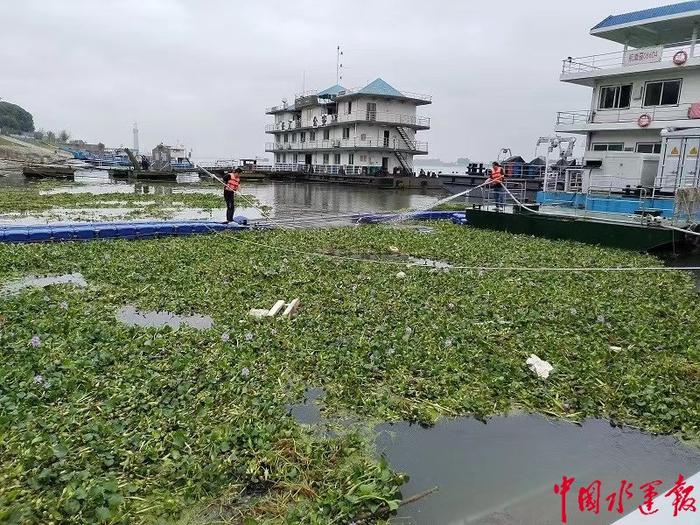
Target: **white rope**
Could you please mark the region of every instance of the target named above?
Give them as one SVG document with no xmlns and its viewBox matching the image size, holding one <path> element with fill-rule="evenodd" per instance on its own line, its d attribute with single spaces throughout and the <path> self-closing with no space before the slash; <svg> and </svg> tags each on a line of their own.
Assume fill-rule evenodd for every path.
<svg viewBox="0 0 700 525">
<path fill-rule="evenodd" d="M 487 179 L 485 182 L 477 186 L 464 191 L 439 200 L 425 207 L 412 210 L 395 216 L 388 220 L 387 222 L 401 222 L 406 220 L 410 220 L 413 215 L 419 213 L 428 211 L 436 207 L 451 201 L 461 196 L 467 195 L 473 191 L 481 188 L 490 183 L 490 179 Z"/>
<path fill-rule="evenodd" d="M 444 270 L 458 270 L 492 272 L 502 271 L 515 272 L 616 272 L 687 271 L 700 271 L 700 266 L 672 267 L 663 266 L 659 267 L 532 267 L 510 266 L 449 266 Z M 379 264 L 404 267 L 416 266 L 435 267 L 427 264 L 420 264 L 409 261 L 396 261 L 348 256 L 318 252 L 313 252 L 270 245 L 245 239 L 239 238 L 240 242 L 251 244 L 271 249 L 300 255 L 333 258 L 355 262 Z"/>
</svg>

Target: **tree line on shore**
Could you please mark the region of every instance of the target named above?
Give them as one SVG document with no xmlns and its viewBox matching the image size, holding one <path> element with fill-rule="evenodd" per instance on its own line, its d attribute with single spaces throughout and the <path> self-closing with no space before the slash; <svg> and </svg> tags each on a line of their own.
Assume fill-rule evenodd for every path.
<svg viewBox="0 0 700 525">
<path fill-rule="evenodd" d="M 53 144 L 67 144 L 71 137 L 70 133 L 66 130 L 55 131 L 39 129 L 35 129 L 33 115 L 20 106 L 9 102 L 0 100 L 0 132 L 7 134 L 31 134 L 33 138 Z"/>
</svg>

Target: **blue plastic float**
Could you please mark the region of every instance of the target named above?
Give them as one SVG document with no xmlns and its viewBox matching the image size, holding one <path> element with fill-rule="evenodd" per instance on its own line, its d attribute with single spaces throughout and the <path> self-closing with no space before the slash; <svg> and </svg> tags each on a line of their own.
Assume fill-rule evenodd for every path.
<svg viewBox="0 0 700 525">
<path fill-rule="evenodd" d="M 200 234 L 225 231 L 236 231 L 249 229 L 245 225 L 235 222 L 227 224 L 213 221 L 191 220 L 185 221 L 116 222 L 105 222 L 38 225 L 10 225 L 0 226 L 0 242 L 14 243 L 21 242 L 49 242 L 72 241 L 119 238 L 124 239 L 145 239 L 157 237 Z"/>
<path fill-rule="evenodd" d="M 198 220 L 180 221 L 108 222 L 101 222 L 37 225 L 10 225 L 0 226 L 0 242 L 14 243 L 43 242 L 82 241 L 100 239 L 147 239 L 157 237 L 193 235 L 225 231 L 239 231 L 249 229 L 247 217 L 237 216 L 232 223 L 227 224 L 213 221 Z M 403 215 L 397 214 L 381 214 L 357 215 L 356 220 L 361 223 L 382 223 L 400 217 L 410 220 L 451 220 L 454 224 L 466 225 L 465 213 L 456 213 L 452 211 L 428 211 L 426 212 L 416 212 Z"/>
</svg>

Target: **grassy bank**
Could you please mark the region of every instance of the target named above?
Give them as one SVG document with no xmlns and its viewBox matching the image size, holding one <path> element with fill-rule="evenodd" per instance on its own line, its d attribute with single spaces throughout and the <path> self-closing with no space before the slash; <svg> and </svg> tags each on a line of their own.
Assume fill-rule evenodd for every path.
<svg viewBox="0 0 700 525">
<path fill-rule="evenodd" d="M 463 266 L 658 266 L 659 260 L 626 252 L 436 224 L 432 235 L 409 228 L 371 227 L 310 231 L 282 231 L 154 240 L 0 246 L 0 282 L 24 275 L 81 272 L 90 284 L 85 290 L 60 285 L 0 299 L 0 429 L 0 522 L 124 522 L 240 520 L 338 523 L 396 507 L 402 479 L 374 459 L 360 435 L 351 433 L 327 440 L 306 431 L 286 415 L 286 405 L 299 400 L 306 386 L 323 386 L 328 414 L 350 411 L 366 419 L 432 422 L 440 416 L 473 415 L 482 418 L 520 408 L 574 420 L 595 416 L 696 440 L 700 437 L 700 305 L 690 276 L 680 272 L 596 273 L 448 270 L 404 266 L 405 256 L 429 258 Z M 213 315 L 213 330 L 128 328 L 114 321 L 115 310 L 128 304 L 142 309 Z M 277 299 L 301 298 L 299 316 L 291 321 L 255 321 L 246 315 L 250 308 L 270 307 Z M 524 363 L 532 352 L 556 367 L 548 380 L 539 380 Z"/>
</svg>

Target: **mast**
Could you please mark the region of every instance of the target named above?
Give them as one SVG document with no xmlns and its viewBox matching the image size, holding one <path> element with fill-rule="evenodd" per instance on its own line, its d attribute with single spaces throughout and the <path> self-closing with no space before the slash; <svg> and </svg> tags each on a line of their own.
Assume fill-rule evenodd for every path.
<svg viewBox="0 0 700 525">
<path fill-rule="evenodd" d="M 341 62 L 341 57 L 343 56 L 343 52 L 338 44 L 337 49 L 336 74 L 336 85 L 338 85 L 342 79 L 342 71 L 343 65 Z"/>
</svg>

